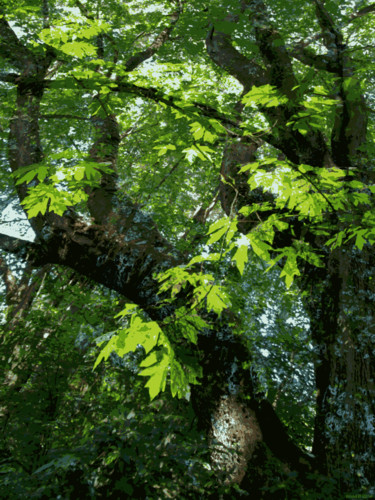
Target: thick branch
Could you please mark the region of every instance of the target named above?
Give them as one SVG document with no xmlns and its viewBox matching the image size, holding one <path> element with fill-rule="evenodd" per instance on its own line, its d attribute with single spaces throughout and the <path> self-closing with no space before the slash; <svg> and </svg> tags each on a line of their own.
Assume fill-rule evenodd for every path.
<svg viewBox="0 0 375 500">
<path fill-rule="evenodd" d="M 249 20 L 253 24 L 260 53 L 265 65 L 264 70 L 241 54 L 232 46 L 229 35 L 219 33 L 215 36 L 215 30 L 211 29 L 206 41 L 208 53 L 215 63 L 227 71 L 240 81 L 246 90 L 253 85 L 260 85 L 269 84 L 274 86 L 289 99 L 288 105 L 261 109 L 271 123 L 275 124 L 272 132 L 263 136 L 263 140 L 271 144 L 281 151 L 294 163 L 303 163 L 320 166 L 328 162 L 328 150 L 321 132 L 312 130 L 305 135 L 287 125 L 291 117 L 301 111 L 305 111 L 303 107 L 299 105 L 295 89 L 298 83 L 293 71 L 292 62 L 281 36 L 270 21 L 268 12 L 263 1 L 255 0 L 247 0 L 245 3 L 250 10 Z"/>
<path fill-rule="evenodd" d="M 284 95 L 291 99 L 296 97 L 294 88 L 297 84 L 292 67 L 292 62 L 281 36 L 272 24 L 265 3 L 261 0 L 251 0 L 246 2 L 252 11 L 250 18 L 254 27 L 257 43 L 262 57 L 267 69 L 267 83 L 274 85 L 281 90 Z"/>
<path fill-rule="evenodd" d="M 331 144 L 333 161 L 339 166 L 348 168 L 353 157 L 358 153 L 358 149 L 366 138 L 367 122 L 367 112 L 365 102 L 361 93 L 360 84 L 353 77 L 353 68 L 346 51 L 342 34 L 336 26 L 334 20 L 326 8 L 323 1 L 315 0 L 317 18 L 321 29 L 321 36 L 327 49 L 327 53 L 323 55 L 316 55 L 312 49 L 305 47 L 302 42 L 295 47 L 291 53 L 294 57 L 303 63 L 317 69 L 321 69 L 338 75 L 341 79 L 339 85 L 338 96 L 341 101 L 341 106 L 337 106 L 335 120 L 331 135 Z M 368 8 L 363 9 L 363 15 L 375 9 L 373 5 Z M 350 84 L 348 85 L 349 80 L 345 81 L 346 78 L 350 78 Z"/>
<path fill-rule="evenodd" d="M 32 243 L 27 240 L 23 240 L 19 238 L 3 234 L 0 233 L 0 249 L 1 249 L 9 253 L 21 255 L 21 257 L 25 258 L 28 250 L 32 248 Z"/>
<path fill-rule="evenodd" d="M 325 45 L 328 50 L 332 50 L 336 51 L 342 46 L 343 42 L 343 37 L 339 30 L 336 27 L 334 21 L 332 17 L 326 9 L 323 2 L 320 0 L 314 0 L 316 7 L 316 12 L 319 24 L 321 28 L 322 32 L 322 37 Z"/>
<path fill-rule="evenodd" d="M 6 290 L 6 301 L 8 304 L 17 289 L 15 277 L 4 260 L 0 256 L 0 273 L 3 278 Z"/>
<path fill-rule="evenodd" d="M 367 112 L 365 100 L 361 92 L 360 83 L 355 77 L 351 77 L 351 83 L 350 88 L 346 87 L 344 77 L 340 83 L 339 97 L 341 101 L 341 105 L 337 107 L 335 120 L 331 135 L 331 141 L 333 157 L 334 162 L 339 166 L 347 169 L 350 167 L 352 160 L 358 153 L 358 148 L 366 141 L 367 125 Z M 348 67 L 345 70 L 350 71 Z"/>
<path fill-rule="evenodd" d="M 217 31 L 212 26 L 206 39 L 207 53 L 215 63 L 237 79 L 244 86 L 244 92 L 250 91 L 251 86 L 260 86 L 267 83 L 265 78 L 264 71 L 258 64 L 250 60 L 239 52 L 232 44 L 230 35 Z"/>
<path fill-rule="evenodd" d="M 23 77 L 27 77 L 30 75 L 41 75 L 45 76 L 45 72 L 51 62 L 55 57 L 55 50 L 51 47 L 46 47 L 46 53 L 42 56 L 37 55 L 20 41 L 6 20 L 4 10 L 0 5 L 0 57 L 3 58 L 13 66 L 21 71 Z"/>
<path fill-rule="evenodd" d="M 209 118 L 213 118 L 219 121 L 225 126 L 237 129 L 236 133 L 230 130 L 226 132 L 236 137 L 242 135 L 243 131 L 235 120 L 207 104 L 193 101 L 190 108 L 179 106 L 179 98 L 165 95 L 162 91 L 153 87 L 143 87 L 127 82 L 119 81 L 116 87 L 111 88 L 112 92 L 125 93 L 135 95 L 151 100 L 157 103 L 161 103 L 173 108 L 184 114 L 191 112 L 198 113 Z M 47 79 L 40 82 L 44 88 L 63 89 L 92 89 L 93 79 L 83 79 L 49 80 Z M 15 84 L 19 83 L 20 75 L 13 73 L 0 75 L 0 80 L 8 83 Z M 22 79 L 25 85 L 29 87 L 35 84 L 35 78 L 31 77 Z M 97 81 L 98 86 L 108 83 L 107 79 Z M 53 118 L 55 115 L 48 115 L 48 118 Z"/>
<path fill-rule="evenodd" d="M 179 19 L 182 12 L 182 2 L 179 0 L 177 0 L 177 7 L 175 11 L 169 16 L 170 20 L 170 24 L 165 28 L 162 31 L 155 39 L 150 46 L 143 50 L 135 54 L 129 58 L 125 64 L 126 71 L 130 72 L 136 68 L 145 61 L 155 55 L 162 46 L 169 38 Z"/>
<path fill-rule="evenodd" d="M 75 115 L 67 114 L 43 114 L 39 116 L 42 119 L 47 119 L 45 120 L 52 119 L 68 119 L 79 120 L 87 121 L 91 120 L 87 117 Z"/>
<path fill-rule="evenodd" d="M 326 54 L 322 55 L 316 54 L 312 49 L 308 48 L 301 47 L 297 45 L 290 50 L 289 51 L 290 56 L 298 60 L 304 64 L 318 70 L 322 70 L 336 74 L 339 74 L 340 67 L 335 59 L 333 59 Z"/>
<path fill-rule="evenodd" d="M 4 16 L 4 9 L 0 6 L 0 57 L 2 57 L 13 66 L 21 70 L 32 73 L 35 70 L 36 60 L 28 48 L 23 45 L 9 25 Z"/>
<path fill-rule="evenodd" d="M 117 160 L 120 137 L 119 128 L 115 115 L 103 117 L 95 116 L 91 118 L 97 138 L 90 149 L 90 159 L 99 163 L 109 163 L 113 172 L 103 174 L 100 181 L 100 187 L 88 189 L 89 194 L 88 207 L 91 215 L 97 224 L 108 224 L 112 220 L 111 226 L 117 218 L 118 223 L 122 222 L 124 218 L 114 213 L 113 208 L 117 194 Z M 120 206 L 117 199 L 117 206 Z"/>
<path fill-rule="evenodd" d="M 127 209 L 123 206 L 123 213 L 128 212 L 128 230 L 122 234 L 108 232 L 107 226 L 90 225 L 74 219 L 57 217 L 53 228 L 43 241 L 35 243 L 23 242 L 16 238 L 10 237 L 11 248 L 27 244 L 29 261 L 36 266 L 41 266 L 47 263 L 55 263 L 69 267 L 92 280 L 118 292 L 143 307 L 154 320 L 161 321 L 172 312 L 173 306 L 161 307 L 158 295 L 158 284 L 152 277 L 156 272 L 173 266 L 179 263 L 178 256 L 172 254 L 154 230 L 153 221 L 128 201 Z M 199 400 L 205 403 L 197 413 L 203 421 L 208 418 L 205 411 L 216 407 L 228 391 L 229 376 L 233 385 L 233 365 L 240 366 L 236 373 L 236 383 L 240 391 L 245 390 L 247 395 L 252 395 L 254 389 L 249 370 L 242 368 L 243 361 L 248 361 L 249 354 L 239 337 L 234 337 L 227 325 L 223 326 L 223 318 L 220 322 L 212 318 L 212 331 L 203 333 L 198 343 L 203 357 L 202 361 L 209 384 L 205 383 L 194 391 Z M 251 407 L 256 414 L 266 441 L 279 458 L 289 464 L 302 473 L 312 465 L 312 461 L 307 455 L 292 444 L 284 431 L 274 440 L 275 429 L 283 429 L 281 423 L 271 407 L 253 397 Z M 249 413 L 247 406 L 236 395 L 234 405 L 245 414 Z M 252 449 L 249 443 L 244 443 L 244 450 Z M 247 434 L 251 444 L 253 439 L 250 430 Z M 259 422 L 259 418 L 265 418 L 264 423 Z"/>
<path fill-rule="evenodd" d="M 12 172 L 16 172 L 19 168 L 31 165 L 40 162 L 43 158 L 39 130 L 39 116 L 40 104 L 43 93 L 43 85 L 39 80 L 39 76 L 36 77 L 37 82 L 30 87 L 21 81 L 17 87 L 16 110 L 10 121 L 10 127 L 8 143 L 8 156 L 9 162 Z M 26 182 L 16 187 L 18 196 L 21 202 L 26 197 L 29 186 Z M 32 227 L 37 233 L 41 230 L 43 225 L 41 217 L 37 216 L 30 220 Z"/>
<path fill-rule="evenodd" d="M 367 6 L 365 7 L 356 12 L 351 15 L 351 22 L 355 19 L 362 17 L 368 14 L 373 13 L 375 12 L 375 5 L 374 3 Z"/>
<path fill-rule="evenodd" d="M 315 465 L 311 456 L 296 446 L 290 438 L 285 427 L 281 422 L 271 404 L 267 400 L 263 400 L 256 406 L 256 413 L 265 442 L 275 456 L 284 463 L 288 464 L 291 468 L 299 472 L 304 476 L 307 473 L 311 473 Z"/>
<path fill-rule="evenodd" d="M 197 111 L 204 116 L 216 119 L 225 125 L 231 127 L 235 127 L 242 134 L 243 131 L 239 127 L 238 123 L 228 116 L 209 105 L 195 101 L 191 103 L 191 108 L 183 107 L 179 105 L 179 99 L 164 95 L 161 90 L 151 87 L 149 88 L 143 87 L 126 82 L 119 82 L 117 86 L 112 89 L 115 91 L 122 92 L 140 96 L 168 106 L 179 111 L 184 114 Z"/>
<path fill-rule="evenodd" d="M 16 73 L 0 73 L 0 81 L 7 83 L 16 84 L 18 80 L 20 77 L 20 75 Z"/>
</svg>

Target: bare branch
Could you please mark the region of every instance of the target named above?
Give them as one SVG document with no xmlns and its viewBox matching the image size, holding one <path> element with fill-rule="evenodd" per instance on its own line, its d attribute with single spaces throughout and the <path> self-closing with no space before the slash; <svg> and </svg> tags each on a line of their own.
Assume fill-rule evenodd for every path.
<svg viewBox="0 0 375 500">
<path fill-rule="evenodd" d="M 34 65 L 36 61 L 33 55 L 29 50 L 18 38 L 4 17 L 4 9 L 0 6 L 0 56 L 10 63 L 13 66 L 25 72 L 25 69 Z"/>
<path fill-rule="evenodd" d="M 88 121 L 91 119 L 89 118 L 76 115 L 64 114 L 43 114 L 39 116 L 42 119 L 70 119 L 79 120 Z"/>
<path fill-rule="evenodd" d="M 10 297 L 14 294 L 17 287 L 16 286 L 16 282 L 15 278 L 13 274 L 4 260 L 0 256 L 0 274 L 2 275 L 4 282 L 6 290 L 6 297 Z"/>
<path fill-rule="evenodd" d="M 89 19 L 93 20 L 94 19 L 95 19 L 93 14 L 91 14 L 84 4 L 79 0 L 75 0 L 75 3 L 80 10 L 83 15 Z"/>
<path fill-rule="evenodd" d="M 322 31 L 322 35 L 325 45 L 328 50 L 337 49 L 341 48 L 343 41 L 343 37 L 339 30 L 336 27 L 334 21 L 332 17 L 326 9 L 323 2 L 320 0 L 314 0 L 318 21 Z"/>
<path fill-rule="evenodd" d="M 32 244 L 30 241 L 7 235 L 0 233 L 0 249 L 13 254 L 17 254 L 21 253 L 26 255 L 27 250 L 31 248 Z"/>
<path fill-rule="evenodd" d="M 351 22 L 360 17 L 362 17 L 368 14 L 373 13 L 375 12 L 375 3 L 374 3 L 367 6 L 365 7 L 356 12 L 351 15 L 351 21 L 348 22 Z"/>
<path fill-rule="evenodd" d="M 164 176 L 155 188 L 152 189 L 153 192 L 157 192 L 158 190 L 164 183 L 170 175 L 172 175 L 175 170 L 177 169 L 180 164 L 182 160 L 182 157 L 181 157 L 173 164 L 171 168 Z M 146 202 L 149 201 L 149 200 L 151 196 L 151 192 L 146 199 Z"/>
<path fill-rule="evenodd" d="M 168 39 L 170 35 L 175 27 L 181 15 L 183 6 L 182 2 L 178 0 L 177 2 L 177 9 L 169 16 L 170 20 L 170 24 L 159 34 L 150 46 L 134 55 L 129 58 L 125 65 L 125 69 L 130 72 L 136 68 L 142 63 L 157 53 L 157 52 Z"/>
<path fill-rule="evenodd" d="M 232 44 L 230 35 L 215 30 L 214 26 L 212 26 L 206 39 L 206 45 L 208 54 L 215 63 L 237 79 L 244 86 L 244 92 L 247 92 L 253 85 L 258 86 L 264 85 L 266 82 L 264 71 L 258 64 L 250 60 L 238 51 Z"/>
</svg>

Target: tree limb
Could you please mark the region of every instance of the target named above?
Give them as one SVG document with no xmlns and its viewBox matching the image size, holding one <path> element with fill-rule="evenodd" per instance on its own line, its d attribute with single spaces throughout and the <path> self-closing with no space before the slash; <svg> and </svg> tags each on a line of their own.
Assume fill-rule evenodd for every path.
<svg viewBox="0 0 375 500">
<path fill-rule="evenodd" d="M 289 52 L 290 56 L 298 60 L 304 64 L 310 67 L 314 68 L 318 70 L 323 70 L 331 73 L 338 74 L 340 70 L 340 67 L 336 60 L 334 60 L 326 54 L 322 55 L 316 54 L 312 49 L 300 47 L 298 45 L 290 49 Z"/>
<path fill-rule="evenodd" d="M 20 238 L 7 235 L 0 233 L 0 249 L 13 254 L 17 254 L 21 255 L 21 257 L 25 258 L 28 250 L 32 248 L 33 243 L 27 240 L 24 240 Z"/>
<path fill-rule="evenodd" d="M 266 80 L 263 69 L 256 63 L 240 53 L 232 44 L 230 35 L 215 30 L 214 26 L 212 26 L 206 39 L 206 45 L 208 54 L 215 63 L 237 79 L 243 85 L 245 93 L 250 90 L 251 86 L 260 86 L 265 84 Z"/>
<path fill-rule="evenodd" d="M 373 13 L 375 12 L 375 3 L 365 7 L 356 12 L 351 15 L 351 20 L 348 22 L 351 22 L 356 19 L 360 17 L 362 17 L 368 14 Z"/>
<path fill-rule="evenodd" d="M 31 73 L 35 71 L 34 67 L 37 63 L 37 59 L 33 54 L 18 38 L 6 20 L 4 10 L 0 5 L 0 56 L 3 58 L 13 66 L 28 73 Z"/>
<path fill-rule="evenodd" d="M 0 257 L 0 273 L 2 276 L 5 284 L 7 301 L 8 303 L 9 297 L 10 297 L 14 294 L 17 287 L 15 278 L 9 267 L 6 263 L 3 258 Z M 1 234 L 0 237 L 1 239 Z"/>
<path fill-rule="evenodd" d="M 45 120 L 52 119 L 69 119 L 78 120 L 89 121 L 90 119 L 91 118 L 76 115 L 66 114 L 41 114 L 40 117 L 42 119 L 47 119 Z"/>
<path fill-rule="evenodd" d="M 169 26 L 163 29 L 161 33 L 157 36 L 150 46 L 143 50 L 135 54 L 128 59 L 125 64 L 125 68 L 127 72 L 132 71 L 145 61 L 155 55 L 165 42 L 169 39 L 170 35 L 178 22 L 183 9 L 183 2 L 179 0 L 176 1 L 177 6 L 176 10 L 171 14 L 169 15 L 170 21 Z"/>
<path fill-rule="evenodd" d="M 343 42 L 343 37 L 340 31 L 336 27 L 334 21 L 332 17 L 326 9 L 323 2 L 320 0 L 313 0 L 315 4 L 316 8 L 316 12 L 319 24 L 321 28 L 322 33 L 322 37 L 325 45 L 328 50 L 338 50 L 342 46 Z"/>
</svg>

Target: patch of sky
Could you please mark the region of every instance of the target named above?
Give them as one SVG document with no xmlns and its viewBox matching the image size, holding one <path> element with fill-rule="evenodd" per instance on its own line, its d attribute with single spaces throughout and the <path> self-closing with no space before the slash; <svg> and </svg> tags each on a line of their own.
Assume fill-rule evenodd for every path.
<svg viewBox="0 0 375 500">
<path fill-rule="evenodd" d="M 29 222 L 25 215 L 18 209 L 18 202 L 12 202 L 3 210 L 0 216 L 0 234 L 3 234 L 19 238 L 24 240 L 33 241 L 35 240 L 35 233 L 31 227 Z"/>
</svg>

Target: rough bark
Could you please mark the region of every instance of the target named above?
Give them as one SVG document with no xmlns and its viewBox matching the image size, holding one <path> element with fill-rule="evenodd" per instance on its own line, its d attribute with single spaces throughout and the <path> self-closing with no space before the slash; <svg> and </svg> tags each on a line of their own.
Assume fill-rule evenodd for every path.
<svg viewBox="0 0 375 500">
<path fill-rule="evenodd" d="M 307 269 L 303 281 L 303 289 L 309 290 L 309 297 L 306 301 L 306 308 L 310 315 L 312 337 L 316 346 L 317 356 L 315 364 L 317 395 L 317 408 L 313 450 L 324 473 L 330 472 L 336 474 L 345 485 L 348 480 L 345 476 L 350 469 L 359 484 L 366 478 L 372 485 L 375 480 L 375 460 L 371 452 L 374 444 L 373 422 L 375 390 L 374 337 L 374 288 L 373 284 L 374 264 L 374 251 L 369 247 L 361 252 L 348 246 L 336 251 L 329 259 L 325 275 L 317 279 L 315 270 Z"/>
</svg>

